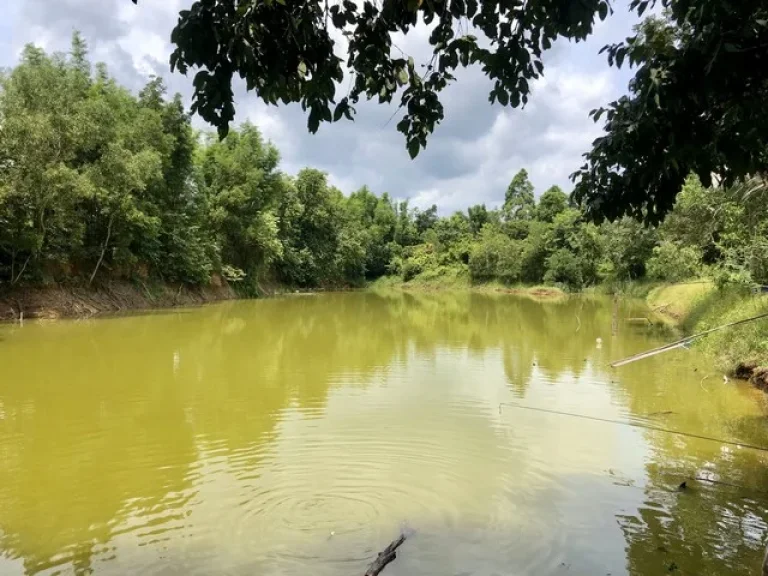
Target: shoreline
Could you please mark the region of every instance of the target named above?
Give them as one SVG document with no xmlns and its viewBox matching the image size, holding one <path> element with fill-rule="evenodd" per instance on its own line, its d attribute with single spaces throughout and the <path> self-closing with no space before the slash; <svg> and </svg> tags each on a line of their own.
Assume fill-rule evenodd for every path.
<svg viewBox="0 0 768 576">
<path fill-rule="evenodd" d="M 118 281 L 114 281 L 94 287 L 79 285 L 22 286 L 0 293 L 0 322 L 16 322 L 22 319 L 78 319 L 117 314 L 196 306 L 229 300 L 245 299 L 224 281 L 217 278 L 211 284 L 204 286 Z M 708 280 L 684 283 L 662 284 L 632 284 L 612 293 L 616 297 L 643 300 L 656 320 L 653 324 L 664 324 L 688 335 L 768 310 L 768 296 L 755 296 L 737 288 L 719 290 Z M 711 357 L 713 365 L 734 378 L 749 381 L 768 393 L 768 322 L 710 336 L 696 343 L 703 353 Z M 358 289 L 365 291 L 437 292 L 442 291 L 471 291 L 490 294 L 512 294 L 547 301 L 569 298 L 570 294 L 555 286 L 506 286 L 494 283 L 476 285 L 452 282 L 428 282 L 406 283 L 390 277 L 385 277 Z M 270 286 L 265 296 L 316 294 L 330 289 L 324 288 L 297 290 L 281 286 Z M 574 296 L 611 295 L 610 287 L 599 286 L 573 294 Z"/>
<path fill-rule="evenodd" d="M 194 306 L 239 298 L 234 290 L 225 282 L 203 286 L 134 283 L 126 281 L 114 281 L 94 287 L 59 285 L 28 287 L 23 286 L 0 293 L 0 322 L 11 322 L 27 319 L 43 319 L 47 320 L 88 318 L 132 311 L 145 311 Z"/>
</svg>

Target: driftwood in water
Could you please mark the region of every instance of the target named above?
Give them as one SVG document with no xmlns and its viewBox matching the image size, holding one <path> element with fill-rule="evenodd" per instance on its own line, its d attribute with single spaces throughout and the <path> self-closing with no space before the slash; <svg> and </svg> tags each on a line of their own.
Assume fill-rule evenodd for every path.
<svg viewBox="0 0 768 576">
<path fill-rule="evenodd" d="M 396 549 L 405 542 L 406 536 L 402 533 L 398 538 L 389 544 L 383 551 L 379 553 L 377 557 L 368 567 L 364 576 L 376 576 L 391 562 L 396 558 Z"/>
<path fill-rule="evenodd" d="M 768 317 L 768 312 L 757 316 L 725 324 L 685 338 L 672 343 L 637 354 L 610 364 L 612 368 L 618 367 L 681 347 L 698 338 L 723 329 L 743 324 Z"/>
</svg>

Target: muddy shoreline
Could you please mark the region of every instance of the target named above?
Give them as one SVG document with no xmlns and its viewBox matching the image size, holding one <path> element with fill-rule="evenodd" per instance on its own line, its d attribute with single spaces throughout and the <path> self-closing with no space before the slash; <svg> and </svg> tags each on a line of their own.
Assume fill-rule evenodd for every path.
<svg viewBox="0 0 768 576">
<path fill-rule="evenodd" d="M 95 287 L 88 287 L 59 285 L 39 287 L 21 287 L 0 292 L 0 321 L 18 321 L 22 319 L 84 318 L 108 314 L 165 308 L 196 306 L 219 301 L 235 299 L 237 295 L 231 287 L 224 283 L 199 287 L 184 285 L 148 285 L 121 281 L 117 281 Z"/>
</svg>

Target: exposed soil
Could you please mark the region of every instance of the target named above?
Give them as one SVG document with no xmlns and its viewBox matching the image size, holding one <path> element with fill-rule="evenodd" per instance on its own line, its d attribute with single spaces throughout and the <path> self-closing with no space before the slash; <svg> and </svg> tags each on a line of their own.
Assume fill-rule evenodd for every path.
<svg viewBox="0 0 768 576">
<path fill-rule="evenodd" d="M 66 286 L 22 287 L 0 293 L 0 321 L 13 321 L 22 318 L 43 318 L 47 319 L 88 317 L 100 314 L 112 314 L 132 310 L 194 306 L 212 302 L 236 298 L 234 291 L 225 283 L 217 279 L 211 285 L 203 287 L 194 287 L 182 285 L 154 285 L 150 288 L 144 285 L 120 281 L 112 282 L 93 288 Z"/>
<path fill-rule="evenodd" d="M 555 288 L 542 287 L 530 288 L 504 288 L 500 287 L 493 290 L 496 292 L 525 295 L 540 298 L 558 298 L 564 296 L 564 292 L 562 290 Z"/>
<path fill-rule="evenodd" d="M 768 367 L 759 366 L 755 363 L 740 363 L 733 372 L 733 376 L 738 379 L 747 380 L 759 388 L 765 391 L 768 391 Z"/>
</svg>

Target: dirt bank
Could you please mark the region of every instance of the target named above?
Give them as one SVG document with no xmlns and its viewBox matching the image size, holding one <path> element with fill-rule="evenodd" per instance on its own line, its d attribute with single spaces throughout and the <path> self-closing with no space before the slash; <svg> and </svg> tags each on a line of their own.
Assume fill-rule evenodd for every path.
<svg viewBox="0 0 768 576">
<path fill-rule="evenodd" d="M 67 286 L 23 287 L 0 292 L 0 321 L 17 321 L 23 314 L 23 318 L 76 318 L 89 317 L 100 314 L 111 314 L 134 310 L 191 306 L 236 298 L 234 291 L 225 283 L 219 282 L 203 287 L 197 287 L 181 285 L 147 285 L 116 281 L 94 288 Z"/>
<path fill-rule="evenodd" d="M 739 363 L 732 372 L 732 376 L 736 378 L 749 381 L 757 387 L 766 392 L 768 392 L 768 368 L 764 367 L 752 362 Z"/>
</svg>

